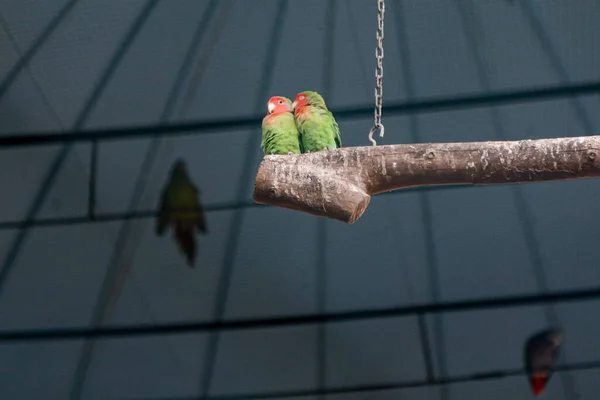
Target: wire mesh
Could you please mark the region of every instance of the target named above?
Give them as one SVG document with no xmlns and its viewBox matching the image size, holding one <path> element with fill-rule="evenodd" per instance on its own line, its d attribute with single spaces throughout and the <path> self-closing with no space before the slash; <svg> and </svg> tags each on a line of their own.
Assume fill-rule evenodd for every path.
<svg viewBox="0 0 600 400">
<path fill-rule="evenodd" d="M 314 315 L 293 315 L 274 318 L 227 320 L 223 317 L 245 208 L 264 207 L 243 199 L 251 180 L 253 153 L 248 151 L 236 201 L 205 206 L 207 212 L 235 210 L 214 312 L 213 321 L 123 326 L 98 326 L 99 317 L 93 318 L 92 327 L 42 330 L 0 331 L 0 342 L 10 342 L 113 338 L 119 337 L 209 332 L 211 337 L 204 376 L 200 377 L 201 399 L 240 399 L 279 398 L 387 390 L 426 386 L 445 386 L 454 383 L 503 378 L 525 374 L 522 370 L 499 370 L 449 377 L 444 366 L 443 332 L 438 318 L 444 313 L 469 310 L 581 301 L 600 298 L 600 287 L 568 291 L 549 292 L 539 277 L 541 292 L 525 295 L 441 303 L 437 279 L 436 252 L 432 234 L 431 212 L 427 196 L 430 192 L 456 188 L 450 187 L 406 189 L 402 193 L 418 191 L 423 207 L 422 220 L 427 229 L 428 259 L 433 303 L 413 306 L 331 313 L 325 312 L 325 252 L 321 248 L 316 265 L 320 276 L 318 294 L 319 313 Z M 313 390 L 302 390 L 267 393 L 209 396 L 219 333 L 226 331 L 281 326 L 320 325 L 323 331 L 325 324 L 354 320 L 397 317 L 403 315 L 415 315 L 419 317 L 422 350 L 427 361 L 427 378 L 423 380 L 381 385 L 370 385 L 329 388 L 325 387 L 324 335 L 319 339 L 318 358 L 318 387 Z M 0 135 L 0 148 L 35 147 L 62 144 L 62 148 L 27 217 L 23 220 L 0 222 L 0 229 L 19 229 L 20 233 L 6 259 L 0 275 L 0 291 L 6 280 L 28 229 L 35 226 L 55 226 L 129 220 L 156 217 L 156 210 L 135 211 L 132 206 L 129 212 L 100 214 L 95 211 L 97 189 L 96 182 L 99 143 L 136 138 L 213 134 L 259 126 L 263 116 L 258 109 L 254 115 L 179 123 L 168 122 L 186 72 L 181 72 L 159 124 L 95 129 L 83 129 L 87 120 L 124 55 L 156 5 L 158 0 L 150 0 L 145 5 L 94 88 L 70 132 L 40 132 Z M 477 62 L 483 93 L 415 100 L 406 29 L 400 30 L 398 42 L 404 68 L 403 84 L 409 91 L 408 102 L 386 102 L 385 115 L 409 115 L 412 140 L 419 141 L 417 114 L 451 110 L 555 100 L 600 93 L 600 81 L 568 83 L 567 75 L 530 6 L 519 2 L 563 82 L 559 85 L 516 90 L 492 91 L 482 71 L 484 64 L 475 44 L 471 43 L 472 56 Z M 62 218 L 34 219 L 71 144 L 91 142 L 91 169 L 87 215 Z M 76 0 L 66 3 L 0 84 L 0 98 L 4 95 L 36 52 L 76 5 Z M 267 96 L 279 45 L 278 41 L 287 9 L 288 1 L 280 1 L 277 22 L 273 25 L 271 50 L 266 57 L 257 103 Z M 435 341 L 441 378 L 434 374 L 424 320 L 425 315 L 436 315 Z M 363 119 L 372 116 L 372 105 L 332 110 L 339 121 Z M 74 379 L 73 398 L 80 398 L 88 362 L 84 360 Z M 327 52 L 332 53 L 337 3 L 331 2 L 330 14 Z M 562 371 L 571 371 L 600 368 L 599 362 L 565 364 L 555 369 Z M 581 122 L 591 131 L 590 119 L 578 100 L 573 100 L 572 105 Z M 532 222 L 526 203 L 518 201 L 523 226 L 526 231 Z M 319 221 L 317 239 L 319 246 L 325 246 L 327 232 L 325 222 Z M 528 236 L 533 260 L 539 259 L 539 249 L 530 230 Z M 402 1 L 396 1 L 398 26 L 403 28 Z M 495 116 L 497 136 L 503 140 L 502 123 Z M 333 61 L 326 56 L 325 68 L 331 77 Z M 533 263 L 538 275 L 543 272 L 543 264 L 539 261 Z M 195 51 L 190 50 L 181 71 L 188 65 Z M 248 139 L 248 150 L 256 146 L 256 137 Z M 193 40 L 190 49 L 194 49 L 203 34 L 198 32 L 198 40 Z M 197 32 L 206 24 L 204 19 Z"/>
</svg>

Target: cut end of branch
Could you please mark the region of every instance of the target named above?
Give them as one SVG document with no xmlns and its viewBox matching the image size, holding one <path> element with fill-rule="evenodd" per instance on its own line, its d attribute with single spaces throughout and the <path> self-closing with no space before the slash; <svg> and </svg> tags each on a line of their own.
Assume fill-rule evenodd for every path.
<svg viewBox="0 0 600 400">
<path fill-rule="evenodd" d="M 316 165 L 304 166 L 290 161 L 289 157 L 302 158 L 310 155 L 284 156 L 275 156 L 268 156 L 261 162 L 256 178 L 253 198 L 256 203 L 275 206 L 303 212 L 322 217 L 330 218 L 352 224 L 362 216 L 368 206 L 371 197 L 363 188 L 358 185 L 343 179 L 339 175 L 328 173 Z"/>
</svg>

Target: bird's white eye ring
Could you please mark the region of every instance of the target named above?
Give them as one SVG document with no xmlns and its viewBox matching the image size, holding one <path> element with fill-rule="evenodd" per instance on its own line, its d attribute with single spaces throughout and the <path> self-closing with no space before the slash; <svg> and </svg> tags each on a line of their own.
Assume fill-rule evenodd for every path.
<svg viewBox="0 0 600 400">
<path fill-rule="evenodd" d="M 300 96 L 299 98 L 300 100 L 304 100 L 305 96 Z"/>
</svg>

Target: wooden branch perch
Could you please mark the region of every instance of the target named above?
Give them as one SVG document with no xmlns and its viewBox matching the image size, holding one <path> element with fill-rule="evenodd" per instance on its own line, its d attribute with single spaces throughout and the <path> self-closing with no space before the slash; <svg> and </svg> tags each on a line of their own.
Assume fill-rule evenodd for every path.
<svg viewBox="0 0 600 400">
<path fill-rule="evenodd" d="M 414 186 L 458 184 L 472 184 L 477 185 L 574 179 L 600 176 L 600 136 L 514 141 L 455 143 L 408 144 L 368 147 L 351 147 L 298 155 L 269 155 L 261 162 L 256 177 L 254 195 L 254 202 L 277 206 L 335 219 L 352 224 L 363 215 L 373 194 Z"/>
</svg>

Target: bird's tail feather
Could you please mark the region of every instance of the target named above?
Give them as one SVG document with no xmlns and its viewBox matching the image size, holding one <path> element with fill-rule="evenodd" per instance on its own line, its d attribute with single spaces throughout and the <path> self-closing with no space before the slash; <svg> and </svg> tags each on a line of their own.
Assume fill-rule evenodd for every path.
<svg viewBox="0 0 600 400">
<path fill-rule="evenodd" d="M 175 237 L 179 247 L 180 251 L 185 254 L 189 266 L 193 268 L 196 256 L 196 245 L 193 227 L 180 222 L 175 223 Z"/>
<path fill-rule="evenodd" d="M 531 380 L 531 383 L 532 391 L 535 397 L 536 397 L 540 396 L 543 392 L 546 386 L 549 377 L 547 373 L 543 372 L 539 373 L 534 373 L 530 380 Z"/>
</svg>

